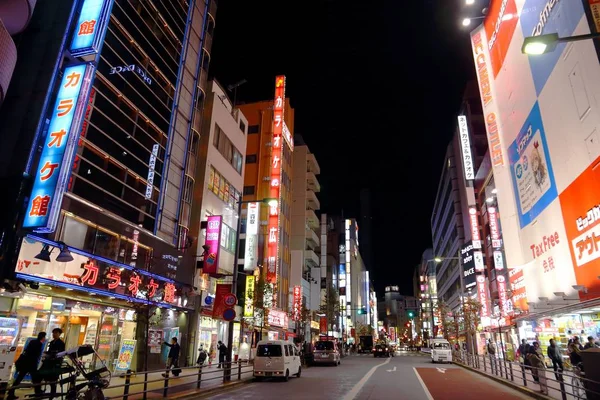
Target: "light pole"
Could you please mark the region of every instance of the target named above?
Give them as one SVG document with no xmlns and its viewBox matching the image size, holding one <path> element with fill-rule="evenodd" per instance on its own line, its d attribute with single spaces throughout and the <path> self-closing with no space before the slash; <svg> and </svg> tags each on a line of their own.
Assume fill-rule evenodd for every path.
<svg viewBox="0 0 600 400">
<path fill-rule="evenodd" d="M 549 34 L 527 37 L 524 40 L 521 50 L 523 54 L 532 55 L 540 55 L 554 51 L 559 43 L 565 43 L 600 38 L 600 33 L 594 33 L 564 37 L 559 37 L 557 33 L 551 33 Z"/>
<path fill-rule="evenodd" d="M 235 243 L 234 256 L 232 275 L 232 293 L 238 296 L 237 289 L 237 278 L 240 273 L 238 270 L 240 233 L 241 227 L 241 221 L 242 205 L 245 204 L 258 202 L 267 204 L 271 207 L 277 207 L 279 201 L 275 199 L 266 198 L 258 201 L 254 200 L 238 200 L 237 221 L 237 226 Z M 226 370 L 225 380 L 231 380 L 231 370 L 233 338 L 234 320 L 230 320 L 228 325 L 227 354 L 228 367 Z M 240 336 L 241 334 L 241 322 L 240 324 Z"/>
</svg>

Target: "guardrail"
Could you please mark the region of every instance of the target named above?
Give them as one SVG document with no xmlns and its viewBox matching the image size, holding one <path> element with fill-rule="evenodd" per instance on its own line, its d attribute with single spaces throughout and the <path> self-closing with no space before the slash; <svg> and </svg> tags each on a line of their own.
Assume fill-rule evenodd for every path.
<svg viewBox="0 0 600 400">
<path fill-rule="evenodd" d="M 600 383 L 586 378 L 584 373 L 577 368 L 568 370 L 556 370 L 545 368 L 537 368 L 488 355 L 477 355 L 461 351 L 455 351 L 452 358 L 456 363 L 464 365 L 489 375 L 503 379 L 515 384 L 541 393 L 554 399 L 563 400 L 583 400 L 600 399 Z"/>
<path fill-rule="evenodd" d="M 205 365 L 204 366 L 178 367 L 182 371 L 176 376 L 170 371 L 165 369 L 136 372 L 129 371 L 120 375 L 113 375 L 109 386 L 102 391 L 106 399 L 125 399 L 133 398 L 146 400 L 147 398 L 160 396 L 164 398 L 178 394 L 182 395 L 199 393 L 201 389 L 212 389 L 231 382 L 251 379 L 253 375 L 253 365 L 247 361 L 236 361 L 231 363 L 225 362 L 223 368 Z M 27 396 L 33 394 L 34 386 L 41 386 L 45 393 L 35 399 L 52 397 L 45 390 L 53 384 L 57 384 L 57 392 L 54 398 L 65 398 L 68 388 L 63 377 L 56 382 L 46 382 L 38 385 L 32 384 L 24 384 L 0 390 L 3 392 L 13 388 L 17 390 L 28 389 L 17 394 Z M 86 382 L 78 377 L 76 384 Z"/>
</svg>

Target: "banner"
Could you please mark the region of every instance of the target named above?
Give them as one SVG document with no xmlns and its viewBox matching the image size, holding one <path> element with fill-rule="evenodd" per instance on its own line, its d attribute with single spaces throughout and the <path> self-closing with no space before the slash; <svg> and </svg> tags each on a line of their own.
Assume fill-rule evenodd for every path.
<svg viewBox="0 0 600 400">
<path fill-rule="evenodd" d="M 258 248 L 258 233 L 259 211 L 259 203 L 249 203 L 247 211 L 246 234 L 245 244 L 244 271 L 253 271 L 257 265 L 258 255 L 257 256 Z"/>
<path fill-rule="evenodd" d="M 209 274 L 216 274 L 218 271 L 222 224 L 222 215 L 217 215 L 215 216 L 209 216 L 207 220 L 206 237 L 205 244 L 209 246 L 208 253 L 205 257 L 203 265 L 203 272 Z"/>
<path fill-rule="evenodd" d="M 319 326 L 319 330 L 320 334 L 327 334 L 328 330 L 327 318 L 326 316 L 322 316 L 320 317 Z"/>
<path fill-rule="evenodd" d="M 228 307 L 225 303 L 225 297 L 231 292 L 232 288 L 232 284 L 217 284 L 215 295 L 215 297 L 212 317 L 218 319 L 223 319 L 223 313 Z"/>
<path fill-rule="evenodd" d="M 135 353 L 136 340 L 128 339 L 123 339 L 121 343 L 121 347 L 119 353 L 116 365 L 115 366 L 115 372 L 125 372 L 131 368 L 131 364 Z"/>
<path fill-rule="evenodd" d="M 254 316 L 255 284 L 256 279 L 254 275 L 246 276 L 245 296 L 244 307 L 244 311 L 243 316 L 246 317 L 250 317 L 250 318 Z"/>
<path fill-rule="evenodd" d="M 296 322 L 301 320 L 302 308 L 302 290 L 301 286 L 294 286 L 293 291 L 293 318 Z"/>
</svg>

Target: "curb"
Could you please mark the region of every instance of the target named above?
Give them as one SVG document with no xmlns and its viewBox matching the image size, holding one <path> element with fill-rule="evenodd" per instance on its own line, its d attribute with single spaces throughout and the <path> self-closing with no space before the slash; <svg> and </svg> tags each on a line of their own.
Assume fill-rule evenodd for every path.
<svg viewBox="0 0 600 400">
<path fill-rule="evenodd" d="M 195 399 L 201 399 L 211 395 L 219 394 L 219 393 L 228 391 L 239 386 L 250 383 L 254 382 L 254 378 L 248 378 L 228 383 L 215 387 L 203 390 L 202 388 L 197 390 L 193 392 L 182 393 L 178 395 L 169 396 L 169 398 L 180 400 Z"/>
<path fill-rule="evenodd" d="M 453 364 L 454 364 L 463 368 L 470 371 L 486 377 L 496 382 L 504 385 L 520 392 L 530 397 L 534 398 L 538 400 L 554 400 L 554 399 L 541 393 L 532 390 L 526 387 L 514 384 L 514 383 L 503 378 L 497 377 L 493 375 L 490 375 L 484 372 L 461 363 L 453 360 Z"/>
</svg>

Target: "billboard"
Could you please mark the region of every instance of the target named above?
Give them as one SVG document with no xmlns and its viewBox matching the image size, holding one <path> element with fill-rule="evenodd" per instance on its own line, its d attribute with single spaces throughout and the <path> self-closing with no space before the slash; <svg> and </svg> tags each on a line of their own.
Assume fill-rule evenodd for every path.
<svg viewBox="0 0 600 400">
<path fill-rule="evenodd" d="M 245 244 L 244 271 L 253 271 L 257 265 L 258 257 L 258 234 L 259 212 L 259 203 L 255 202 L 251 203 L 248 203 L 247 214 L 246 231 Z"/>
<path fill-rule="evenodd" d="M 464 171 L 465 176 L 465 180 L 475 180 L 475 169 L 473 160 L 471 152 L 471 147 L 468 127 L 467 120 L 466 116 L 460 115 L 458 118 L 459 135 L 461 147 L 461 151 Z"/>
<path fill-rule="evenodd" d="M 460 254 L 461 260 L 461 264 L 463 268 L 463 281 L 465 289 L 469 290 L 476 286 L 476 280 L 475 261 L 473 255 L 473 247 L 470 241 L 461 248 Z"/>
<path fill-rule="evenodd" d="M 85 63 L 76 65 L 67 66 L 63 71 L 55 101 L 51 109 L 46 135 L 37 169 L 34 174 L 33 186 L 22 227 L 43 233 L 50 233 L 55 231 L 60 211 L 63 195 L 66 189 L 73 163 L 82 122 L 87 105 L 95 68 L 92 64 Z"/>
<path fill-rule="evenodd" d="M 203 272 L 207 274 L 216 274 L 218 271 L 220 248 L 222 225 L 222 216 L 218 215 L 214 216 L 209 216 L 207 220 L 206 237 L 205 244 L 209 246 L 208 253 L 205 257 L 203 265 Z"/>
<path fill-rule="evenodd" d="M 81 5 L 79 16 L 73 34 L 69 50 L 72 55 L 76 57 L 80 57 L 92 55 L 96 55 L 99 51 L 106 32 L 110 16 L 113 0 L 84 0 Z"/>
</svg>

